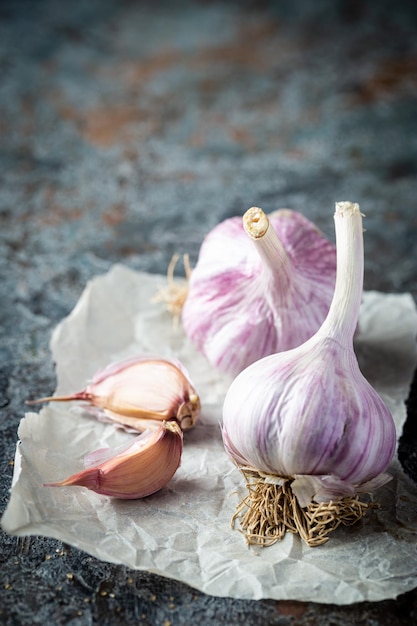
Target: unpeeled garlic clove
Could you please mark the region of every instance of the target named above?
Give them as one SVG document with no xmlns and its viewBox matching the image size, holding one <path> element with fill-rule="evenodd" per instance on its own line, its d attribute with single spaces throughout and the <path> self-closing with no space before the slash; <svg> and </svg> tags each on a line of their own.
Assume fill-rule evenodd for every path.
<svg viewBox="0 0 417 626">
<path fill-rule="evenodd" d="M 281 209 L 267 216 L 259 207 L 251 207 L 242 218 L 233 217 L 217 225 L 208 235 L 203 242 L 197 264 L 190 275 L 188 293 L 182 312 L 182 321 L 186 333 L 211 364 L 227 374 L 235 376 L 246 367 L 264 356 L 296 347 L 312 336 L 320 326 L 328 312 L 334 289 L 336 268 L 336 253 L 334 244 L 327 240 L 312 222 L 296 211 Z"/>
<path fill-rule="evenodd" d="M 123 427 L 135 430 L 140 432 L 151 427 L 157 428 L 161 422 L 173 419 L 177 420 L 183 431 L 193 427 L 200 413 L 200 400 L 189 378 L 188 373 L 179 361 L 170 360 L 157 357 L 134 357 L 110 365 L 98 371 L 84 390 L 65 396 L 52 396 L 26 402 L 32 404 L 49 401 L 85 401 L 91 406 L 86 409 L 97 416 L 116 423 Z"/>
<path fill-rule="evenodd" d="M 148 496 L 162 489 L 171 479 L 180 465 L 183 446 L 183 437 L 181 428 L 175 420 L 161 423 L 156 430 L 149 430 L 142 433 L 128 444 L 115 449 L 100 449 L 87 456 L 84 461 L 86 469 L 60 482 L 46 483 L 45 486 L 56 487 L 79 486 L 86 487 L 96 493 L 122 499 L 136 499 Z"/>
</svg>

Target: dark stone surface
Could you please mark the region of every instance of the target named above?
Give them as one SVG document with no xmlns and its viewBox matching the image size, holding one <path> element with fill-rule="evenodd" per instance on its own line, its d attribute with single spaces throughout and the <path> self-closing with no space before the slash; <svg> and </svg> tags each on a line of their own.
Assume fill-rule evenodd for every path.
<svg viewBox="0 0 417 626">
<path fill-rule="evenodd" d="M 415 211 L 417 160 L 417 31 L 414 2 L 335 0 L 263 2 L 146 2 L 99 0 L 59 2 L 52 0 L 0 2 L 0 409 L 0 461 L 1 465 L 0 512 L 7 506 L 18 423 L 25 411 L 24 399 L 54 391 L 55 375 L 48 344 L 52 329 L 75 305 L 87 281 L 119 261 L 135 269 L 164 273 L 173 252 L 189 252 L 194 262 L 204 235 L 218 222 L 255 204 L 269 211 L 284 205 L 304 212 L 333 239 L 333 202 L 347 199 L 359 202 L 366 217 L 365 288 L 417 294 L 417 215 Z M 5 625 L 163 624 L 296 625 L 408 625 L 417 621 L 417 593 L 413 591 L 393 601 L 342 607 L 309 603 L 264 601 L 254 602 L 214 598 L 158 576 L 101 562 L 56 540 L 37 537 L 19 539 L 1 534 L 0 622 Z M 416 429 L 410 420 L 401 447 L 403 465 L 416 475 Z M 415 393 L 409 404 L 410 417 L 415 413 Z"/>
</svg>

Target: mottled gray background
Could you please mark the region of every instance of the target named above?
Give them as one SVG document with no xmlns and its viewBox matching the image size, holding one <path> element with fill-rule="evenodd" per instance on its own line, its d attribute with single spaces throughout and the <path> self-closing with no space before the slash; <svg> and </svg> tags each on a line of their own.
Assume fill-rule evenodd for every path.
<svg viewBox="0 0 417 626">
<path fill-rule="evenodd" d="M 204 236 L 220 219 L 239 214 L 255 203 L 268 211 L 284 206 L 303 211 L 333 239 L 333 207 L 336 200 L 357 200 L 366 216 L 365 288 L 396 292 L 409 291 L 417 298 L 416 193 L 417 153 L 417 15 L 412 1 L 304 0 L 221 2 L 143 2 L 124 0 L 18 1 L 0 1 L 0 379 L 1 513 L 8 501 L 17 428 L 25 409 L 24 399 L 54 391 L 55 377 L 48 344 L 52 329 L 75 305 L 88 279 L 107 271 L 115 261 L 149 272 L 164 273 L 173 252 L 189 252 L 194 263 Z M 0 623 L 5 625 L 66 624 L 74 626 L 126 624 L 174 626 L 178 624 L 279 625 L 407 625 L 417 621 L 417 592 L 410 592 L 397 600 L 346 607 L 271 601 L 254 602 L 212 598 L 164 578 L 104 563 L 57 541 L 41 538 L 18 539 L 1 534 Z M 403 449 L 410 468 L 416 460 L 412 426 Z"/>
</svg>

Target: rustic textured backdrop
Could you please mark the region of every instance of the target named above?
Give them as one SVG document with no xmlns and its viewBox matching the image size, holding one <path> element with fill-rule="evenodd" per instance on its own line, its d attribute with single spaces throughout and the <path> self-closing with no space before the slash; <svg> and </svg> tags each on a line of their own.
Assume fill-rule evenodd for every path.
<svg viewBox="0 0 417 626">
<path fill-rule="evenodd" d="M 333 239 L 333 208 L 335 200 L 357 200 L 366 216 L 365 288 L 387 291 L 410 291 L 417 298 L 417 242 L 416 183 L 417 163 L 417 23 L 412 1 L 303 0 L 221 2 L 142 2 L 131 0 L 72 0 L 68 4 L 51 0 L 3 0 L 0 4 L 0 334 L 0 459 L 2 470 L 0 493 L 1 513 L 7 506 L 18 423 L 25 411 L 24 399 L 54 391 L 55 379 L 48 343 L 52 329 L 75 305 L 88 279 L 107 270 L 115 261 L 149 272 L 164 273 L 173 252 L 189 252 L 194 263 L 203 237 L 218 222 L 255 204 L 267 211 L 284 206 L 303 211 Z M 175 626 L 190 623 L 239 625 L 409 625 L 417 620 L 417 591 L 388 602 L 342 607 L 274 601 L 249 602 L 214 598 L 160 577 L 107 564 L 54 540 L 39 538 L 18 539 L 1 534 L 0 622 L 6 625 L 69 624 L 74 626 L 128 624 Z M 415 433 L 410 423 L 402 450 L 410 471 L 416 468 Z"/>
</svg>

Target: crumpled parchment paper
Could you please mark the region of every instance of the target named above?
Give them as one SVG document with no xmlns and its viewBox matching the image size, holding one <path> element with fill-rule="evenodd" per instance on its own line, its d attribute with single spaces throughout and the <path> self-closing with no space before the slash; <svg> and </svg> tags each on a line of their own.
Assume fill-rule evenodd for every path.
<svg viewBox="0 0 417 626">
<path fill-rule="evenodd" d="M 250 599 L 268 598 L 343 604 L 392 598 L 417 586 L 417 487 L 403 473 L 396 459 L 390 469 L 394 479 L 376 493 L 381 506 L 354 527 L 339 528 L 325 545 L 309 549 L 295 535 L 287 534 L 284 540 L 268 548 L 248 548 L 241 533 L 230 528 L 231 515 L 245 490 L 241 475 L 224 452 L 220 432 L 223 398 L 230 381 L 220 375 L 198 354 L 161 305 L 150 302 L 158 289 L 166 285 L 165 277 L 135 272 L 117 264 L 107 274 L 90 281 L 72 313 L 57 326 L 50 343 L 57 370 L 57 395 L 82 389 L 97 369 L 115 360 L 140 353 L 177 357 L 185 364 L 201 397 L 203 413 L 194 430 L 185 433 L 182 464 L 170 483 L 160 492 L 142 500 L 120 501 L 78 487 L 46 488 L 42 483 L 60 480 L 83 469 L 83 456 L 100 447 L 115 446 L 133 436 L 108 424 L 100 423 L 72 404 L 49 404 L 38 413 L 28 412 L 19 425 L 13 485 L 9 504 L 1 522 L 7 533 L 18 535 L 42 535 L 55 537 L 104 560 L 154 572 L 184 582 L 208 594 Z M 364 294 L 356 346 L 361 368 L 392 410 L 400 437 L 406 414 L 405 403 L 416 362 L 416 309 L 411 295 Z M 51 390 L 39 389 L 40 396 Z"/>
</svg>

